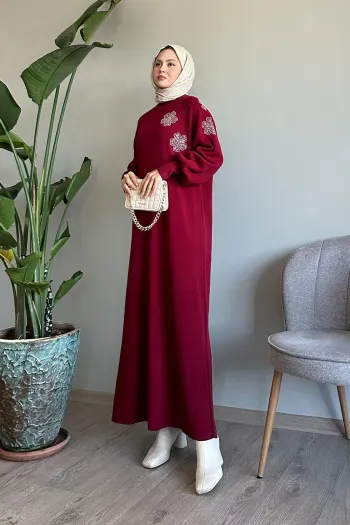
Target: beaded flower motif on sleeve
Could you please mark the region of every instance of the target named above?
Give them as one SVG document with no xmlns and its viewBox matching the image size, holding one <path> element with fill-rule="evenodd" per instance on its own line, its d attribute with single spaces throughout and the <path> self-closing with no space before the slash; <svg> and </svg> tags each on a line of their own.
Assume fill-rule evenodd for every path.
<svg viewBox="0 0 350 525">
<path fill-rule="evenodd" d="M 213 120 L 211 117 L 207 117 L 205 121 L 202 123 L 202 127 L 204 131 L 205 135 L 212 135 L 210 134 L 216 135 L 216 132 Z"/>
</svg>

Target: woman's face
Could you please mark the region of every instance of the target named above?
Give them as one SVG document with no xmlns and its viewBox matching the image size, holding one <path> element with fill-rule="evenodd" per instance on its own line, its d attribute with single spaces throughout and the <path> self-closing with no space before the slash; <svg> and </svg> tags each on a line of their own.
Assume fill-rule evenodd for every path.
<svg viewBox="0 0 350 525">
<path fill-rule="evenodd" d="M 182 69 L 180 62 L 174 50 L 172 49 L 165 49 L 160 52 L 154 63 L 153 72 L 153 80 L 155 84 L 158 88 L 168 88 L 176 81 L 180 74 Z"/>
</svg>

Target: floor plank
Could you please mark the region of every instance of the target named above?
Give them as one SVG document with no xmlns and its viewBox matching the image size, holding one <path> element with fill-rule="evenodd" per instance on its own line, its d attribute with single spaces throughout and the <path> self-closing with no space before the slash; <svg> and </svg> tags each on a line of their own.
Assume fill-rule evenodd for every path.
<svg viewBox="0 0 350 525">
<path fill-rule="evenodd" d="M 71 432 L 80 431 L 87 428 L 97 422 L 107 417 L 111 418 L 111 411 L 110 407 L 106 406 L 95 405 L 82 403 L 80 408 L 76 409 L 76 408 L 66 412 L 65 417 L 63 424 L 63 427 L 67 429 Z"/>
<path fill-rule="evenodd" d="M 60 453 L 42 460 L 20 463 L 4 461 L 0 460 L 0 473 L 3 472 L 0 476 L 0 490 L 2 491 L 8 484 L 19 483 L 24 479 L 30 480 L 30 484 L 42 485 L 47 484 L 56 477 L 62 474 L 79 462 L 118 437 L 123 435 L 127 431 L 128 427 L 122 425 L 112 424 L 108 421 L 102 420 L 79 432 L 73 434 L 69 443 Z"/>
<path fill-rule="evenodd" d="M 252 525 L 258 523 L 262 525 L 304 525 L 306 521 L 311 524 L 316 523 L 319 518 L 342 469 L 349 456 L 349 443 L 341 437 L 319 435 L 321 436 L 302 447 L 289 466 L 279 479 L 273 490 L 258 509 L 254 512 L 246 523 Z"/>
<path fill-rule="evenodd" d="M 155 489 L 118 521 L 118 525 L 148 525 L 158 523 L 165 525 L 179 525 L 192 511 L 197 517 L 197 508 L 204 500 L 195 494 L 196 457 L 192 456 L 170 477 L 163 482 L 162 486 Z M 225 471 L 236 463 L 259 437 L 259 428 L 219 422 L 218 429 L 220 434 L 222 452 L 226 466 Z M 200 519 L 197 523 L 202 525 Z M 212 497 L 217 491 L 213 491 Z"/>
<path fill-rule="evenodd" d="M 259 508 L 263 501 L 279 480 L 281 475 L 290 463 L 295 455 L 303 444 L 312 441 L 313 437 L 306 433 L 297 432 L 293 433 L 285 430 L 278 430 L 273 433 L 268 460 L 269 474 L 264 480 L 258 480 L 256 476 L 261 447 L 261 435 L 239 460 L 230 465 L 226 464 L 225 475 L 221 483 L 214 492 L 204 497 L 194 511 L 189 514 L 180 524 L 187 525 L 195 525 L 199 523 L 203 525 L 219 525 L 231 523 L 239 525 L 246 525 L 253 511 Z"/>
<path fill-rule="evenodd" d="M 331 492 L 320 517 L 316 523 L 316 525 L 329 525 L 333 523 L 336 525 L 349 525 L 350 521 L 350 457 L 341 472 Z"/>
<path fill-rule="evenodd" d="M 103 482 L 76 504 L 68 510 L 74 513 L 80 517 L 69 522 L 69 515 L 62 514 L 58 518 L 67 525 L 71 523 L 75 525 L 109 525 L 114 523 L 138 501 L 143 498 L 154 488 L 158 487 L 172 472 L 178 472 L 178 468 L 192 452 L 193 458 L 193 448 L 189 447 L 188 450 L 178 450 L 174 452 L 170 461 L 160 468 L 151 471 L 147 470 L 142 467 L 142 461 L 143 455 L 136 457 L 134 461 L 117 470 L 112 477 Z M 51 525 L 57 525 L 56 521 L 53 521 Z M 191 463 L 195 465 L 194 458 Z M 78 492 L 80 488 L 78 484 L 77 488 Z"/>
<path fill-rule="evenodd" d="M 3 477 L 4 477 L 15 470 L 21 467 L 21 463 L 2 460 L 0 458 L 0 488 L 1 486 L 1 481 Z"/>
<path fill-rule="evenodd" d="M 48 525 L 53 516 L 64 507 L 69 506 L 76 500 L 82 498 L 78 494 L 50 487 L 41 487 L 33 491 L 22 500 L 16 504 L 12 503 L 11 508 L 0 514 L 0 523 L 5 523 L 9 525 Z"/>
<path fill-rule="evenodd" d="M 152 443 L 153 437 L 146 433 L 144 426 L 136 425 L 134 427 L 130 427 L 114 440 L 90 454 L 51 480 L 49 485 L 55 487 L 73 491 L 77 490 L 83 494 L 90 494 L 94 489 L 113 476 L 128 464 L 134 462 L 144 448 L 145 453 Z"/>
<path fill-rule="evenodd" d="M 195 444 L 191 439 L 185 450 L 174 450 L 170 461 L 157 469 L 147 470 L 142 467 L 142 461 L 156 434 L 148 432 L 146 424 L 130 426 L 116 425 L 110 421 L 110 408 L 74 401 L 69 406 L 65 423 L 72 435 L 70 443 L 62 452 L 44 460 L 25 463 L 0 462 L 0 522 L 9 525 L 164 525 L 330 525 L 350 525 L 350 443 L 340 437 L 285 430 L 274 430 L 264 480 L 258 480 L 256 476 L 263 432 L 262 427 L 218 421 L 218 426 L 224 460 L 224 477 L 216 489 L 206 496 L 197 496 L 194 489 L 196 465 Z"/>
<path fill-rule="evenodd" d="M 65 416 L 66 414 L 66 418 L 67 416 L 75 413 L 81 410 L 84 405 L 86 405 L 86 403 L 77 402 L 75 401 L 69 400 L 67 404 Z"/>
</svg>

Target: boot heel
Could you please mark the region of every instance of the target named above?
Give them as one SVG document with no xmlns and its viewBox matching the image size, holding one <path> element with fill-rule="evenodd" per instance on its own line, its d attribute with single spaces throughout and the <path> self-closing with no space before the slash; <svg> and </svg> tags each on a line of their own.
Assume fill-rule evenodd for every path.
<svg viewBox="0 0 350 525">
<path fill-rule="evenodd" d="M 187 436 L 181 430 L 180 432 L 174 443 L 174 447 L 178 449 L 182 449 L 187 447 L 188 442 L 187 441 Z"/>
</svg>

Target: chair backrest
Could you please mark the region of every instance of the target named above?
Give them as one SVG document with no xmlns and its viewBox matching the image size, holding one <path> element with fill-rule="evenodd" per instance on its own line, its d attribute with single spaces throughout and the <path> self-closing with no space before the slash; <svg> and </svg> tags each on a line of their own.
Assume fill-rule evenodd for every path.
<svg viewBox="0 0 350 525">
<path fill-rule="evenodd" d="M 350 235 L 330 239 L 318 242 L 302 247 L 292 254 L 285 266 L 282 278 L 282 295 L 286 330 L 292 330 L 321 329 L 350 330 L 350 309 L 349 305 L 350 291 Z"/>
</svg>

